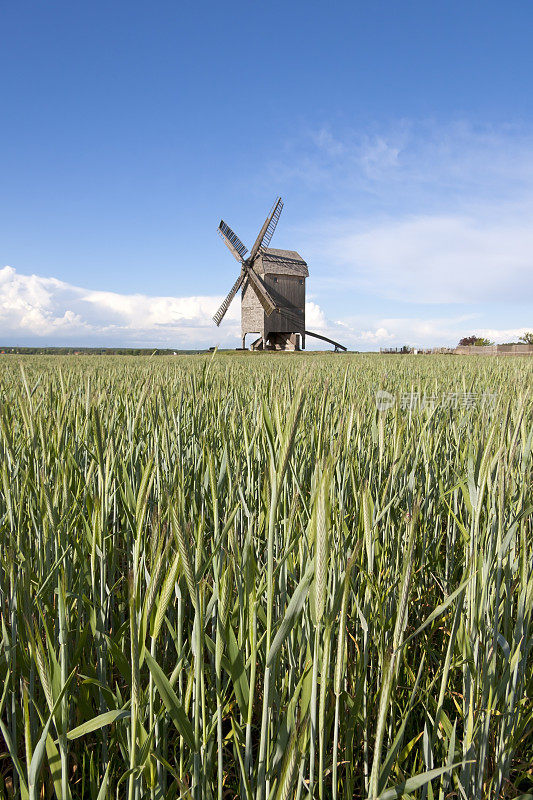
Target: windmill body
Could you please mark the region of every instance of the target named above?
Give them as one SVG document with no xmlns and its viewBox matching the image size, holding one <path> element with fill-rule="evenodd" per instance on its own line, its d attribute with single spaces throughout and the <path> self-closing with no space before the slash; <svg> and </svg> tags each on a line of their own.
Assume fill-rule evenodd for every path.
<svg viewBox="0 0 533 800">
<path fill-rule="evenodd" d="M 217 231 L 234 257 L 240 264 L 240 273 L 230 291 L 213 318 L 218 327 L 237 293 L 242 287 L 241 302 L 241 324 L 242 346 L 246 347 L 246 336 L 251 333 L 259 335 L 252 345 L 252 349 L 285 350 L 296 350 L 305 348 L 305 335 L 314 336 L 335 345 L 335 349 L 347 349 L 334 341 L 305 329 L 305 281 L 309 274 L 306 262 L 296 251 L 274 249 L 269 246 L 283 207 L 282 199 L 278 198 L 263 225 L 249 255 L 246 247 L 226 223 L 222 220 Z"/>
<path fill-rule="evenodd" d="M 241 333 L 244 347 L 247 334 L 257 334 L 259 338 L 251 345 L 255 349 L 280 349 L 293 350 L 305 347 L 305 281 L 309 274 L 306 262 L 297 252 L 270 248 L 265 248 L 255 261 L 253 269 L 276 304 L 276 309 L 269 315 L 262 304 L 254 287 L 250 282 L 246 282 L 242 290 L 241 311 Z"/>
</svg>

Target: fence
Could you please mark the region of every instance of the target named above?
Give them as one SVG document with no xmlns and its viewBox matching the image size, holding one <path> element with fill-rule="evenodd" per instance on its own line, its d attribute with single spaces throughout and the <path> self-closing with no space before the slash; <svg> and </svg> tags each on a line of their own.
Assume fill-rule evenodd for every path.
<svg viewBox="0 0 533 800">
<path fill-rule="evenodd" d="M 465 355 L 533 355 L 533 345 L 525 344 L 512 344 L 510 345 L 472 346 L 459 346 L 454 349 L 445 347 L 423 348 L 414 348 L 405 346 L 400 348 L 380 348 L 380 354 L 396 354 L 400 355 L 413 354 L 442 354 Z"/>
<path fill-rule="evenodd" d="M 454 353 L 461 355 L 533 355 L 533 345 L 525 344 L 511 344 L 509 345 L 472 346 L 459 346 L 455 349 Z"/>
</svg>

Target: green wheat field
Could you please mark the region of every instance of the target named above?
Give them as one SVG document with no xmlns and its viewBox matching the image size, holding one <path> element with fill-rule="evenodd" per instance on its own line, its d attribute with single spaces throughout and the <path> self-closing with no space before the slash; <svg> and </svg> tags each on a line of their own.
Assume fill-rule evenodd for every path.
<svg viewBox="0 0 533 800">
<path fill-rule="evenodd" d="M 0 603 L 0 798 L 223 800 L 450 798 L 527 798 L 533 791 L 533 359 L 480 357 L 219 353 L 178 357 L 4 356 L 0 364 Z"/>
</svg>

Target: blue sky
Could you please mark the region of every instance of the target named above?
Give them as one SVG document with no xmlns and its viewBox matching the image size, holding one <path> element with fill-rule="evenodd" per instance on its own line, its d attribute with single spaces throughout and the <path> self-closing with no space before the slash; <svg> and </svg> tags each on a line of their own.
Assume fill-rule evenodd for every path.
<svg viewBox="0 0 533 800">
<path fill-rule="evenodd" d="M 215 233 L 221 215 L 249 246 L 277 194 L 286 204 L 272 245 L 298 250 L 309 263 L 307 327 L 330 333 L 358 350 L 382 346 L 455 344 L 460 336 L 476 331 L 505 342 L 533 328 L 533 95 L 531 91 L 533 7 L 529 2 L 375 0 L 369 2 L 121 2 L 0 2 L 0 339 L 3 344 L 94 344 L 183 347 L 219 343 L 227 347 L 238 344 L 239 308 L 236 300 L 219 330 L 209 319 L 236 277 L 237 266 Z"/>
</svg>

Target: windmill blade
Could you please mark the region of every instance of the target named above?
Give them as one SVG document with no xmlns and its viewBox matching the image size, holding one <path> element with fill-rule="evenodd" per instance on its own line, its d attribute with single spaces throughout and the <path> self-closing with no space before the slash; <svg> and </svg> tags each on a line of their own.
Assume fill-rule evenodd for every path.
<svg viewBox="0 0 533 800">
<path fill-rule="evenodd" d="M 264 249 L 268 248 L 279 219 L 283 206 L 283 202 L 280 196 L 278 197 L 259 234 L 252 248 L 249 259 L 252 262 L 260 248 Z"/>
<path fill-rule="evenodd" d="M 244 258 L 248 250 L 238 237 L 226 223 L 222 219 L 217 230 L 219 234 L 228 248 L 233 254 L 237 261 L 241 262 Z"/>
<path fill-rule="evenodd" d="M 213 319 L 217 326 L 219 326 L 227 311 L 232 301 L 243 282 L 245 275 L 244 271 L 242 271 L 225 299 L 214 316 Z"/>
<path fill-rule="evenodd" d="M 246 275 L 253 287 L 263 308 L 268 316 L 278 308 L 276 304 L 262 282 L 251 268 L 246 268 Z"/>
</svg>

